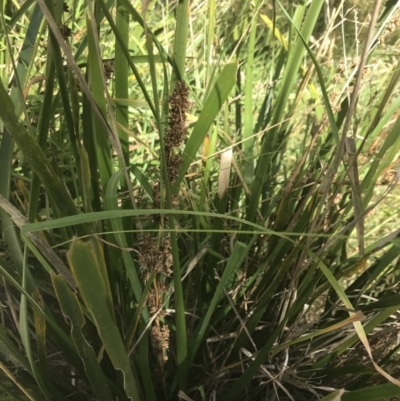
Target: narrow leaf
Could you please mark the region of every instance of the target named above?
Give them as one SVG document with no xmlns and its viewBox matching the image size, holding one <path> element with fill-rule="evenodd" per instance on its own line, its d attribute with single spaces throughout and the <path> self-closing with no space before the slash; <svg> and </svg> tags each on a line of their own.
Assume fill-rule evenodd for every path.
<svg viewBox="0 0 400 401">
<path fill-rule="evenodd" d="M 219 76 L 206 101 L 190 137 L 183 153 L 183 161 L 180 173 L 175 183 L 176 192 L 189 166 L 193 161 L 203 141 L 213 122 L 227 98 L 235 83 L 236 79 L 236 63 L 226 64 Z"/>
<path fill-rule="evenodd" d="M 85 321 L 77 296 L 69 289 L 64 279 L 59 275 L 53 277 L 53 283 L 56 293 L 59 302 L 63 313 L 71 321 L 71 335 L 80 357 L 84 363 L 86 373 L 94 391 L 99 401 L 112 401 L 113 399 L 112 395 L 97 360 L 96 355 L 93 349 L 89 344 L 82 331 Z"/>
<path fill-rule="evenodd" d="M 84 242 L 78 239 L 74 240 L 70 249 L 67 255 L 68 261 L 85 304 L 87 308 L 91 313 L 101 339 L 115 369 L 122 372 L 124 379 L 124 386 L 127 396 L 134 401 L 140 401 L 138 386 L 130 366 L 130 362 L 127 354 L 119 331 L 116 325 L 112 302 L 103 254 L 99 242 L 93 238 L 88 242 Z"/>
</svg>

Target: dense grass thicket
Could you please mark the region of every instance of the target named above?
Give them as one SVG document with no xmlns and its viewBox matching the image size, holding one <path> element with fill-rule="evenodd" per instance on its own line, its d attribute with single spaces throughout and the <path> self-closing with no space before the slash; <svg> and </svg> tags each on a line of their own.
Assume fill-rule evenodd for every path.
<svg viewBox="0 0 400 401">
<path fill-rule="evenodd" d="M 400 400 L 399 323 L 400 230 L 398 226 L 400 162 L 399 7 L 398 1 L 229 1 L 27 0 L 23 2 L 5 0 L 0 5 L 0 400 L 34 401 L 289 400 Z"/>
</svg>

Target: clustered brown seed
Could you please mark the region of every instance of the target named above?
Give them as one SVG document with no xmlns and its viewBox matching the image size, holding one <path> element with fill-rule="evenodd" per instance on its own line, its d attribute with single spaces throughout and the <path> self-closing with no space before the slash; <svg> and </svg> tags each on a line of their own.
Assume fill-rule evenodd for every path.
<svg viewBox="0 0 400 401">
<path fill-rule="evenodd" d="M 162 245 L 157 247 L 152 236 L 146 235 L 139 252 L 139 262 L 141 266 L 141 274 L 143 282 L 147 281 L 152 273 L 155 272 L 160 276 L 153 282 L 153 287 L 149 292 L 147 302 L 150 314 L 153 315 L 157 313 L 157 317 L 154 321 L 150 336 L 152 347 L 155 354 L 159 359 L 161 366 L 167 359 L 167 351 L 169 347 L 169 329 L 167 325 L 161 324 L 160 320 L 165 316 L 165 311 L 159 311 L 162 305 L 163 295 L 167 292 L 168 288 L 165 278 L 173 272 L 171 268 L 173 263 L 171 251 L 170 237 L 164 238 Z"/>
<path fill-rule="evenodd" d="M 158 274 L 162 274 L 166 276 L 170 275 L 172 272 L 171 268 L 172 266 L 172 256 L 170 250 L 170 240 L 168 237 L 164 239 L 164 242 L 161 246 L 157 247 L 154 242 L 153 238 L 149 236 L 145 236 L 144 240 L 139 253 L 139 262 L 141 266 L 142 272 L 142 278 L 145 283 L 147 281 L 152 272 L 156 271 Z"/>
<path fill-rule="evenodd" d="M 172 183 L 177 177 L 182 163 L 182 159 L 179 153 L 177 154 L 173 152 L 179 151 L 179 148 L 183 142 L 187 134 L 186 117 L 186 113 L 190 105 L 188 98 L 189 91 L 184 82 L 178 81 L 174 90 L 169 100 L 169 116 L 168 127 L 165 138 L 165 147 L 168 176 L 169 182 Z"/>
<path fill-rule="evenodd" d="M 161 208 L 160 191 L 160 182 L 158 182 L 153 185 L 153 209 L 159 209 Z M 153 217 L 153 221 L 158 224 L 161 224 L 161 215 L 159 214 L 154 214 Z M 167 217 L 165 214 L 164 219 L 164 224 L 167 220 Z"/>
<path fill-rule="evenodd" d="M 388 23 L 385 28 L 385 31 L 377 38 L 378 44 L 384 44 L 385 42 L 385 37 L 395 32 L 396 28 L 398 28 L 400 25 L 400 17 L 396 17 L 389 22 Z"/>
<path fill-rule="evenodd" d="M 161 369 L 163 369 L 164 363 L 167 359 L 167 351 L 169 348 L 169 329 L 165 322 L 161 320 L 165 315 L 165 310 L 160 310 L 162 307 L 163 296 L 169 288 L 166 279 L 172 272 L 173 259 L 171 252 L 170 237 L 164 238 L 162 244 L 157 246 L 153 238 L 146 234 L 143 239 L 143 243 L 139 251 L 139 261 L 141 268 L 141 277 L 144 283 L 148 280 L 153 272 L 157 272 L 157 277 L 153 283 L 153 287 L 149 292 L 147 302 L 150 314 L 158 314 L 154 320 L 150 335 L 151 343 L 153 351 L 158 358 Z M 182 164 L 182 160 L 179 148 L 183 142 L 187 133 L 186 120 L 186 113 L 189 107 L 188 95 L 189 91 L 184 82 L 177 82 L 176 86 L 169 100 L 169 118 L 167 131 L 165 137 L 165 157 L 169 182 L 173 183 L 178 175 Z M 159 181 L 153 187 L 153 209 L 161 209 L 161 192 L 162 188 Z M 178 196 L 173 196 L 171 202 L 174 207 L 178 207 L 179 201 Z M 157 223 L 161 224 L 161 215 L 153 215 L 153 220 Z M 168 223 L 166 215 L 164 218 L 164 224 Z"/>
<path fill-rule="evenodd" d="M 160 204 L 161 206 L 160 199 L 160 182 L 158 182 L 153 185 L 153 208 L 156 209 L 160 209 Z"/>
<path fill-rule="evenodd" d="M 65 41 L 67 41 L 69 37 L 73 36 L 72 35 L 72 31 L 66 24 L 62 24 L 64 25 L 61 25 L 60 30 L 62 36 Z"/>
<path fill-rule="evenodd" d="M 184 82 L 178 81 L 172 95 L 169 100 L 169 120 L 167 132 L 165 139 L 165 144 L 168 149 L 176 148 L 180 146 L 185 138 L 187 133 L 186 120 L 186 114 L 190 104 L 188 98 L 189 91 Z"/>
<path fill-rule="evenodd" d="M 168 160 L 167 168 L 168 178 L 171 184 L 175 179 L 176 179 L 179 173 L 182 163 L 182 159 L 180 155 L 176 154 L 171 154 L 167 160 Z"/>
<path fill-rule="evenodd" d="M 112 75 L 114 72 L 114 66 L 112 61 L 105 61 L 103 64 L 104 73 L 107 80 L 111 79 Z"/>
<path fill-rule="evenodd" d="M 170 332 L 168 326 L 164 325 L 160 327 L 159 325 L 153 325 L 150 336 L 152 347 L 159 357 L 160 355 L 163 362 L 167 361 L 168 359 L 166 352 L 169 348 L 169 336 Z"/>
<path fill-rule="evenodd" d="M 157 322 L 167 314 L 164 310 L 159 310 L 160 308 L 160 303 L 161 305 L 160 298 L 164 291 L 165 292 L 167 288 L 166 285 L 160 286 L 158 282 L 157 285 L 157 292 L 155 289 L 151 289 L 148 296 L 147 303 L 149 310 L 149 312 L 153 315 L 158 312 L 157 317 L 155 321 Z"/>
</svg>

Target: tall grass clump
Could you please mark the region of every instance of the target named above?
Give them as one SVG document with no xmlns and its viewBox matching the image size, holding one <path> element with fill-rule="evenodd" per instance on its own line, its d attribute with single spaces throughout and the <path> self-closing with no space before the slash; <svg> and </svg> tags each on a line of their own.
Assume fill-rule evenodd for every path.
<svg viewBox="0 0 400 401">
<path fill-rule="evenodd" d="M 400 17 L 397 1 L 368 3 L 318 0 L 294 2 L 244 1 L 69 1 L 29 0 L 22 2 L 1 1 L 0 13 L 0 233 L 1 315 L 0 324 L 0 393 L 3 400 L 111 401 L 202 400 L 376 400 L 400 398 L 398 328 L 400 231 L 397 225 L 400 132 L 397 48 Z"/>
</svg>

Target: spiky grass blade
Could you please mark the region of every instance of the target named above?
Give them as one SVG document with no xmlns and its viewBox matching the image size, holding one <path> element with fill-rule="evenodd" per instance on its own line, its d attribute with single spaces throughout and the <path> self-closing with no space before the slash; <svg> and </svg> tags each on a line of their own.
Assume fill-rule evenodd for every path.
<svg viewBox="0 0 400 401">
<path fill-rule="evenodd" d="M 228 96 L 234 85 L 236 80 L 236 62 L 225 66 L 221 72 L 203 107 L 203 108 L 194 128 L 188 140 L 184 150 L 182 166 L 178 177 L 174 184 L 177 189 L 179 185 L 187 171 L 189 165 L 193 162 L 200 147 L 213 122 Z"/>
<path fill-rule="evenodd" d="M 133 401 L 140 401 L 138 385 L 131 368 L 129 359 L 126 353 L 121 336 L 116 325 L 110 286 L 108 279 L 102 248 L 97 240 L 92 238 L 89 242 L 85 243 L 79 239 L 74 241 L 68 254 L 68 261 L 75 278 L 85 304 L 92 316 L 105 348 L 116 370 L 121 370 L 124 377 L 124 388 L 128 397 L 131 397 Z"/>
<path fill-rule="evenodd" d="M 0 108 L 0 116 L 3 120 L 4 124 L 12 135 L 14 139 L 37 175 L 47 190 L 50 197 L 53 203 L 60 211 L 62 215 L 72 215 L 78 213 L 75 205 L 69 194 L 66 190 L 64 185 L 54 171 L 44 153 L 35 140 L 29 134 L 24 127 L 18 120 L 14 112 L 14 106 L 2 83 L 0 83 L 0 100 L 4 106 Z"/>
<path fill-rule="evenodd" d="M 71 292 L 64 279 L 60 276 L 53 276 L 53 283 L 59 303 L 65 316 L 67 317 L 71 323 L 71 335 L 78 353 L 84 363 L 86 374 L 99 401 L 109 401 L 113 400 L 111 392 L 107 384 L 107 381 L 102 372 L 93 348 L 89 343 L 82 330 L 86 322 L 76 295 Z"/>
</svg>

